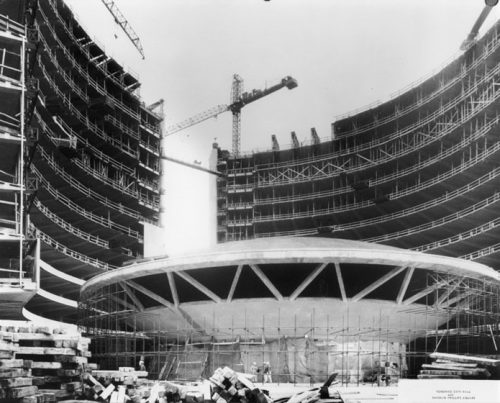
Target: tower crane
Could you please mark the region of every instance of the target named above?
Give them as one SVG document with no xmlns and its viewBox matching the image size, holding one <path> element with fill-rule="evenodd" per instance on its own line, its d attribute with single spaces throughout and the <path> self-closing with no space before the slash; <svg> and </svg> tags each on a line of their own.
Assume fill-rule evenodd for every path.
<svg viewBox="0 0 500 403">
<path fill-rule="evenodd" d="M 231 111 L 233 115 L 232 136 L 232 152 L 234 156 L 238 156 L 240 152 L 241 126 L 241 109 L 246 105 L 266 96 L 283 88 L 293 89 L 298 86 L 297 80 L 290 76 L 286 76 L 278 83 L 270 87 L 263 90 L 257 90 L 255 89 L 250 92 L 243 92 L 243 80 L 239 75 L 234 74 L 231 92 L 230 105 L 224 104 L 215 106 L 203 112 L 178 123 L 170 126 L 166 130 L 165 136 L 171 135 L 192 126 L 211 118 L 217 117 L 218 115 L 227 111 Z"/>
<path fill-rule="evenodd" d="M 116 5 L 114 0 L 101 0 L 113 17 L 115 21 L 121 28 L 125 33 L 129 39 L 144 59 L 145 57 L 142 45 L 138 36 L 132 27 Z"/>
</svg>

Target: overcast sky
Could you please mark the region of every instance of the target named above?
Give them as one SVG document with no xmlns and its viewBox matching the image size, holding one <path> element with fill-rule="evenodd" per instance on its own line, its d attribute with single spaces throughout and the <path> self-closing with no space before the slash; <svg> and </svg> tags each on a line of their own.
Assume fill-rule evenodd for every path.
<svg viewBox="0 0 500 403">
<path fill-rule="evenodd" d="M 461 53 L 457 50 L 484 6 L 484 0 L 272 0 L 268 2 L 261 0 L 114 0 L 141 39 L 146 56 L 144 61 L 99 0 L 66 0 L 90 35 L 95 36 L 107 52 L 138 75 L 142 83 L 141 94 L 147 104 L 165 98 L 166 125 L 173 124 L 219 104 L 229 104 L 232 77 L 235 72 L 245 79 L 245 90 L 261 89 L 279 82 L 286 74 L 298 79 L 299 87 L 290 91 L 285 88 L 242 109 L 242 151 L 271 148 L 271 134 L 276 134 L 282 149 L 290 143 L 290 132 L 295 131 L 300 141 L 309 141 L 311 127 L 315 127 L 320 137 L 330 138 L 330 126 L 337 116 L 379 100 L 388 99 L 391 95 L 436 70 Z M 169 174 L 169 240 L 173 250 L 187 249 L 206 245 L 211 230 L 204 206 L 209 199 L 206 175 L 172 165 Z M 202 123 L 170 138 L 168 154 L 188 161 L 201 160 L 205 164 L 215 137 L 222 148 L 231 149 L 231 113 L 225 113 L 214 119 Z M 496 6 L 482 27 L 481 34 L 500 18 L 500 6 Z"/>
</svg>

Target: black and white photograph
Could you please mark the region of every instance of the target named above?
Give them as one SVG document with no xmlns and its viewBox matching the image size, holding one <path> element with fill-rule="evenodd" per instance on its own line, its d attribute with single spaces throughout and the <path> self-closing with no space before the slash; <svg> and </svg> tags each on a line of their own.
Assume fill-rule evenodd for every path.
<svg viewBox="0 0 500 403">
<path fill-rule="evenodd" d="M 0 403 L 355 403 L 500 402 L 500 9 L 499 0 L 0 0 Z"/>
</svg>

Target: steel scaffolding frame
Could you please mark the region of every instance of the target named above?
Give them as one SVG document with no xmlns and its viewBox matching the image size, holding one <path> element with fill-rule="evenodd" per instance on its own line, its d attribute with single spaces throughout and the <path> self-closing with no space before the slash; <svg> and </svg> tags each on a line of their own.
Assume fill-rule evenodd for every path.
<svg viewBox="0 0 500 403">
<path fill-rule="evenodd" d="M 399 296 L 401 312 L 415 325 L 409 328 L 389 326 L 389 320 L 379 311 L 374 313 L 371 323 L 362 322 L 359 316 L 344 314 L 340 323 L 329 316 L 318 323 L 313 306 L 308 314 L 311 323 L 299 326 L 296 313 L 293 326 L 281 321 L 279 308 L 271 321 L 263 314 L 259 325 L 255 320 L 247 321 L 247 311 L 241 312 L 245 324 L 236 325 L 233 316 L 230 327 L 222 329 L 216 326 L 215 316 L 195 322 L 188 317 L 167 328 L 159 313 L 139 306 L 121 284 L 108 285 L 85 295 L 85 300 L 80 302 L 80 325 L 85 333 L 92 338 L 93 356 L 104 369 L 122 366 L 136 367 L 143 356 L 151 378 L 156 378 L 161 373 L 170 379 L 189 380 L 209 376 L 218 366 L 227 365 L 239 371 L 249 372 L 252 361 L 270 361 L 273 368 L 273 378 L 279 382 L 321 382 L 333 372 L 337 372 L 343 384 L 359 384 L 365 382 L 381 382 L 372 376 L 387 362 L 397 363 L 395 378 L 415 376 L 423 363 L 431 362 L 428 354 L 436 351 L 480 355 L 497 354 L 495 339 L 500 336 L 500 287 L 485 279 L 475 279 L 448 273 L 428 272 L 420 291 L 405 299 L 404 294 Z"/>
<path fill-rule="evenodd" d="M 39 285 L 39 260 L 40 246 L 38 241 L 30 237 L 27 228 L 29 222 L 27 218 L 26 203 L 27 192 L 26 151 L 28 144 L 28 127 L 30 116 L 29 105 L 31 93 L 31 79 L 27 70 L 27 53 L 29 39 L 27 26 L 12 20 L 7 16 L 0 15 L 0 52 L 1 56 L 0 73 L 0 119 L 1 145 L 4 156 L 0 175 L 8 179 L 2 182 L 2 196 L 0 202 L 3 217 L 9 217 L 1 220 L 0 241 L 0 287 L 27 291 L 25 296 L 11 294 L 15 301 L 3 301 L 1 309 L 8 310 L 11 303 L 24 302 L 34 294 Z M 20 306 L 12 306 L 20 312 Z M 10 311 L 2 313 L 9 315 Z"/>
</svg>

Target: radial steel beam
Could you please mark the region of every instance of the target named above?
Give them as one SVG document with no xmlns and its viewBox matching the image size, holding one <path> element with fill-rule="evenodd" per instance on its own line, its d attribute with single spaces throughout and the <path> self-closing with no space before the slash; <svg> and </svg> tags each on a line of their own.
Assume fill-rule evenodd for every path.
<svg viewBox="0 0 500 403">
<path fill-rule="evenodd" d="M 405 295 L 411 280 L 413 274 L 415 270 L 415 267 L 409 267 L 406 273 L 404 278 L 396 300 L 397 305 L 401 304 Z"/>
<path fill-rule="evenodd" d="M 342 275 L 339 263 L 337 262 L 334 263 L 334 264 L 337 277 L 337 280 L 341 294 L 343 303 L 344 302 L 347 302 L 347 297 Z"/>
<path fill-rule="evenodd" d="M 158 302 L 164 306 L 168 308 L 180 318 L 186 322 L 190 325 L 196 330 L 204 333 L 202 326 L 195 321 L 183 310 L 177 307 L 169 301 L 153 292 L 145 287 L 133 281 L 130 280 L 126 283 L 131 287 L 136 289 L 148 297 Z"/>
<path fill-rule="evenodd" d="M 315 268 L 306 278 L 295 290 L 290 296 L 289 299 L 292 301 L 296 299 L 305 289 L 324 269 L 328 264 L 329 263 L 322 263 Z"/>
<path fill-rule="evenodd" d="M 206 295 L 215 302 L 218 303 L 222 302 L 221 298 L 205 286 L 196 280 L 190 275 L 184 272 L 180 271 L 179 271 L 175 273 L 178 275 L 198 290 Z"/>
<path fill-rule="evenodd" d="M 134 281 L 129 280 L 128 285 L 135 289 L 139 291 L 150 298 L 158 302 L 168 308 L 169 308 L 174 311 L 177 311 L 177 308 L 171 302 L 160 296 L 143 286 L 139 284 Z"/>
<path fill-rule="evenodd" d="M 359 292 L 353 297 L 351 299 L 352 302 L 356 302 L 360 300 L 364 297 L 397 275 L 401 272 L 406 269 L 406 265 L 401 267 L 397 267 L 393 269 L 377 280 Z"/>
<path fill-rule="evenodd" d="M 127 295 L 133 302 L 138 309 L 140 311 L 144 311 L 144 306 L 137 297 L 127 284 L 124 282 L 120 282 L 120 285 L 123 289 Z"/>
<path fill-rule="evenodd" d="M 236 288 L 238 282 L 242 271 L 243 265 L 239 265 L 237 268 L 235 275 L 232 282 L 230 290 L 227 297 L 226 302 L 231 302 Z"/>
<path fill-rule="evenodd" d="M 172 298 L 174 302 L 174 304 L 177 308 L 179 305 L 179 299 L 174 277 L 172 272 L 167 272 L 167 276 L 171 293 L 172 294 Z"/>
<path fill-rule="evenodd" d="M 251 269 L 252 269 L 259 278 L 262 281 L 275 297 L 275 298 L 280 301 L 284 300 L 282 295 L 279 291 L 269 279 L 263 272 L 258 265 L 254 264 L 250 264 Z"/>
</svg>

